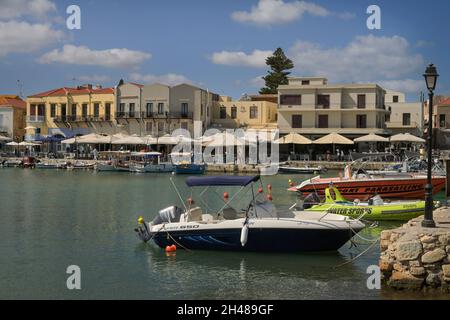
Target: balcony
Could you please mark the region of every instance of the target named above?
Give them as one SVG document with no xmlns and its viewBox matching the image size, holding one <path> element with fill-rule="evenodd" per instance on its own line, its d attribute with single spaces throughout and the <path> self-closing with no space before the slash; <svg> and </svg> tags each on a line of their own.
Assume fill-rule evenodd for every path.
<svg viewBox="0 0 450 320">
<path fill-rule="evenodd" d="M 169 117 L 172 118 L 189 119 L 193 119 L 193 112 L 169 112 Z"/>
<path fill-rule="evenodd" d="M 140 119 L 140 113 L 138 112 L 126 112 L 118 111 L 120 112 L 116 112 L 115 115 L 116 119 Z"/>
<path fill-rule="evenodd" d="M 26 121 L 30 123 L 37 123 L 44 122 L 45 120 L 45 116 L 41 115 L 31 115 L 26 117 Z"/>
<path fill-rule="evenodd" d="M 54 122 L 95 122 L 110 121 L 112 116 L 108 115 L 103 116 L 95 115 L 87 115 L 81 116 L 71 115 L 68 115 L 64 116 L 57 116 L 52 118 Z"/>
</svg>

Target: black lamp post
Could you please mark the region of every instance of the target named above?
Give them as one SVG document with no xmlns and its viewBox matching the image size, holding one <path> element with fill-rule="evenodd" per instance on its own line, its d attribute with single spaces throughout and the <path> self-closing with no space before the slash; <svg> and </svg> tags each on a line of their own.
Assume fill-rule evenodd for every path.
<svg viewBox="0 0 450 320">
<path fill-rule="evenodd" d="M 435 223 L 433 219 L 433 199 L 432 170 L 432 147 L 433 125 L 433 102 L 434 92 L 436 85 L 438 74 L 436 68 L 432 63 L 426 69 L 424 76 L 429 93 L 429 101 L 428 105 L 429 109 L 428 123 L 427 146 L 428 155 L 427 164 L 427 183 L 425 187 L 425 214 L 424 219 L 422 222 L 422 226 L 431 228 L 435 227 Z"/>
</svg>

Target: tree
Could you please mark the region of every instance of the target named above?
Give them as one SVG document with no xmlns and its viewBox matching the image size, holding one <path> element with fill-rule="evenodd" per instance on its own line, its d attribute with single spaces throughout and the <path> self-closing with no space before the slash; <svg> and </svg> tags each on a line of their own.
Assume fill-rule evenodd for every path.
<svg viewBox="0 0 450 320">
<path fill-rule="evenodd" d="M 259 94 L 276 94 L 279 85 L 288 84 L 287 76 L 291 73 L 286 71 L 294 68 L 293 61 L 286 57 L 286 56 L 281 48 L 277 48 L 274 52 L 272 56 L 270 56 L 266 59 L 266 63 L 271 69 L 265 77 L 261 77 L 265 80 L 265 87 L 260 89 Z"/>
</svg>

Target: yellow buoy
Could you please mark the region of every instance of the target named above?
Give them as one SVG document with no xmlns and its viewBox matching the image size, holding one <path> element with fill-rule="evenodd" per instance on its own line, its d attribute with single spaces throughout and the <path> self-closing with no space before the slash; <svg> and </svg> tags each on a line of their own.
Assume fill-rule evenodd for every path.
<svg viewBox="0 0 450 320">
<path fill-rule="evenodd" d="M 142 216 L 139 216 L 138 220 L 138 224 L 142 225 L 144 222 L 144 220 Z"/>
</svg>

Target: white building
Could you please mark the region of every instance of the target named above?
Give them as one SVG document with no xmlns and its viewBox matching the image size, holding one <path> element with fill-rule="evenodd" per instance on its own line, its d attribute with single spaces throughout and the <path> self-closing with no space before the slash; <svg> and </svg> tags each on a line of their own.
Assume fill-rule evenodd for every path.
<svg viewBox="0 0 450 320">
<path fill-rule="evenodd" d="M 386 90 L 385 99 L 385 105 L 391 111 L 390 116 L 386 120 L 386 127 L 391 131 L 392 135 L 399 133 L 410 133 L 417 136 L 422 136 L 424 123 L 423 102 L 406 103 L 405 94 L 401 92 Z"/>
</svg>

